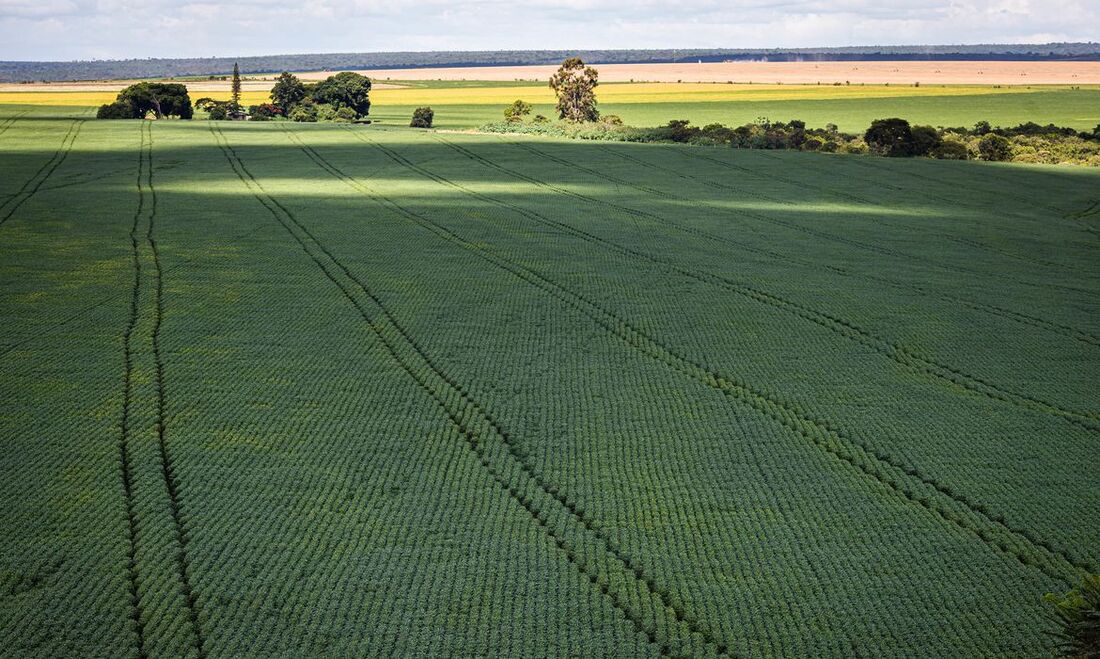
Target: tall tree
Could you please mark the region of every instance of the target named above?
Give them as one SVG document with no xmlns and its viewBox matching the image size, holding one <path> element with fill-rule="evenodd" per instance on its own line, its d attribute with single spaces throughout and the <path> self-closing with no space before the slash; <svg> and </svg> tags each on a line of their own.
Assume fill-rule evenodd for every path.
<svg viewBox="0 0 1100 659">
<path fill-rule="evenodd" d="M 327 104 L 338 110 L 343 107 L 349 107 L 354 111 L 357 117 L 367 116 L 370 108 L 369 94 L 372 84 L 368 78 L 353 72 L 340 72 L 316 84 L 312 89 L 312 99 L 319 104 Z"/>
<path fill-rule="evenodd" d="M 593 67 L 586 67 L 582 59 L 574 57 L 565 60 L 557 72 L 550 80 L 550 86 L 558 96 L 557 109 L 561 119 L 577 122 L 596 121 L 599 117 L 594 90 L 598 83 L 598 73 Z"/>
<path fill-rule="evenodd" d="M 297 77 L 290 73 L 285 71 L 278 76 L 270 94 L 271 101 L 287 114 L 306 97 L 306 87 Z"/>
<path fill-rule="evenodd" d="M 914 149 L 913 135 L 909 122 L 901 118 L 875 119 L 863 136 L 871 150 L 881 155 L 892 157 L 907 157 L 913 155 Z"/>
<path fill-rule="evenodd" d="M 234 64 L 232 77 L 231 106 L 231 111 L 234 113 L 239 112 L 241 108 L 240 102 L 241 96 L 241 83 L 239 65 L 235 62 Z"/>
<path fill-rule="evenodd" d="M 144 118 L 151 111 L 157 119 L 167 116 L 176 116 L 182 119 L 191 119 L 194 111 L 185 85 L 174 83 L 143 82 L 129 86 L 119 93 L 114 103 L 101 106 L 96 117 L 107 119 Z"/>
</svg>

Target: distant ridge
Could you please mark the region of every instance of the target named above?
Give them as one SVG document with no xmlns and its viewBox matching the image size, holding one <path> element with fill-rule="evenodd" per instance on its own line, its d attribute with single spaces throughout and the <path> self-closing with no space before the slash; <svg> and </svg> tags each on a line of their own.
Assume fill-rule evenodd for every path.
<svg viewBox="0 0 1100 659">
<path fill-rule="evenodd" d="M 694 61 L 756 60 L 777 61 L 971 60 L 1062 61 L 1100 61 L 1100 43 L 1081 43 L 941 45 L 931 46 L 872 46 L 825 48 L 758 49 L 548 50 L 385 52 L 275 55 L 265 56 L 195 58 L 164 58 L 54 62 L 0 61 L 0 82 L 63 81 L 217 75 L 227 73 L 237 61 L 245 74 L 334 69 L 366 69 L 551 64 L 575 54 L 592 63 L 670 63 Z"/>
</svg>

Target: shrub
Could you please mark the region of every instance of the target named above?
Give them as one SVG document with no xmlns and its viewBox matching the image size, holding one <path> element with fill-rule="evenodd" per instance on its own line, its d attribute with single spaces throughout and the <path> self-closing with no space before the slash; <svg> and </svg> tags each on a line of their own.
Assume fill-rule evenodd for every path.
<svg viewBox="0 0 1100 659">
<path fill-rule="evenodd" d="M 283 114 L 279 107 L 271 103 L 262 103 L 264 104 L 252 105 L 249 109 L 249 113 L 253 121 L 268 121 Z"/>
<path fill-rule="evenodd" d="M 337 109 L 334 114 L 332 121 L 342 123 L 351 123 L 356 121 L 358 117 L 355 111 L 349 107 L 345 106 Z"/>
<path fill-rule="evenodd" d="M 943 142 L 942 138 L 937 130 L 930 126 L 915 126 L 911 128 L 912 144 L 912 155 L 919 156 L 924 156 L 929 155 Z"/>
<path fill-rule="evenodd" d="M 904 157 L 912 155 L 914 150 L 914 142 L 912 132 L 908 121 L 898 118 L 874 120 L 864 135 L 864 140 L 870 149 L 879 154 L 890 157 Z"/>
<path fill-rule="evenodd" d="M 969 151 L 967 145 L 955 139 L 942 139 L 938 145 L 931 150 L 930 155 L 936 159 L 947 160 L 967 160 L 969 157 Z"/>
<path fill-rule="evenodd" d="M 297 105 L 290 113 L 289 120 L 297 122 L 318 122 L 318 114 L 317 107 L 313 104 L 304 102 Z"/>
<path fill-rule="evenodd" d="M 609 115 L 605 115 L 600 118 L 600 121 L 605 124 L 615 126 L 623 126 L 623 121 L 618 115 L 610 114 Z"/>
<path fill-rule="evenodd" d="M 335 117 L 335 110 L 342 107 L 349 107 L 356 113 L 356 117 L 367 116 L 371 105 L 369 95 L 372 85 L 369 79 L 357 73 L 347 71 L 336 74 L 316 84 L 309 90 L 315 103 L 319 105 L 326 104 L 333 108 L 332 118 Z"/>
<path fill-rule="evenodd" d="M 983 136 L 978 144 L 978 149 L 981 159 L 988 161 L 1006 161 L 1011 158 L 1012 150 L 1011 144 L 1007 138 L 993 133 L 988 133 Z"/>
<path fill-rule="evenodd" d="M 689 120 L 670 120 L 664 130 L 665 139 L 675 142 L 684 143 L 688 142 L 692 138 L 699 134 L 700 130 L 697 128 L 689 126 Z"/>
<path fill-rule="evenodd" d="M 1086 575 L 1081 587 L 1061 596 L 1051 593 L 1044 596 L 1044 601 L 1051 605 L 1051 615 L 1059 626 L 1059 630 L 1053 634 L 1060 640 L 1059 646 L 1068 656 L 1081 657 L 1100 657 L 1100 575 Z"/>
<path fill-rule="evenodd" d="M 523 117 L 530 114 L 532 106 L 521 99 L 517 99 L 509 106 L 504 109 L 504 116 L 506 121 L 515 122 L 522 121 Z"/>
<path fill-rule="evenodd" d="M 802 143 L 802 149 L 808 151 L 816 151 L 820 150 L 824 143 L 822 141 L 815 138 L 810 138 Z"/>
<path fill-rule="evenodd" d="M 533 117 L 533 122 L 541 124 L 543 123 L 547 123 L 551 120 L 545 116 L 540 114 Z"/>
<path fill-rule="evenodd" d="M 838 145 L 836 141 L 831 140 L 827 140 L 820 145 L 819 151 L 824 152 L 831 153 L 835 153 L 838 149 Z"/>
<path fill-rule="evenodd" d="M 864 154 L 868 152 L 868 146 L 864 140 L 858 138 L 844 144 L 844 152 L 852 154 Z"/>
<path fill-rule="evenodd" d="M 128 104 L 117 101 L 112 103 L 102 105 L 97 112 L 97 119 L 129 119 L 136 118 L 133 114 L 133 110 Z"/>
<path fill-rule="evenodd" d="M 322 122 L 328 122 L 333 121 L 336 117 L 337 108 L 331 104 L 325 103 L 319 103 L 315 105 L 317 121 Z"/>
<path fill-rule="evenodd" d="M 432 128 L 434 117 L 434 111 L 429 107 L 419 107 L 414 110 L 410 124 L 410 127 L 419 128 Z"/>
<path fill-rule="evenodd" d="M 737 135 L 734 130 L 719 123 L 712 123 L 703 127 L 701 131 L 705 136 L 714 142 L 720 144 L 731 144 L 736 141 Z"/>
</svg>

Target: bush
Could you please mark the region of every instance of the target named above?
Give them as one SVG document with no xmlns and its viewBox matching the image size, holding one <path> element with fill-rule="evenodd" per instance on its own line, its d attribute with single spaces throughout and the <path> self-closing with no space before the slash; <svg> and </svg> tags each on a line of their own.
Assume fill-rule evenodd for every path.
<svg viewBox="0 0 1100 659">
<path fill-rule="evenodd" d="M 870 149 L 880 155 L 891 157 L 904 157 L 913 155 L 914 149 L 914 141 L 912 131 L 907 120 L 897 118 L 874 120 L 864 135 L 864 140 Z"/>
<path fill-rule="evenodd" d="M 623 122 L 621 118 L 617 115 L 611 114 L 607 114 L 609 115 L 604 115 L 600 118 L 600 122 L 608 125 L 617 126 L 622 126 Z"/>
<path fill-rule="evenodd" d="M 262 103 L 264 104 L 252 105 L 249 109 L 249 113 L 253 121 L 267 121 L 280 116 L 283 114 L 279 107 L 271 103 Z"/>
<path fill-rule="evenodd" d="M 912 144 L 912 155 L 919 156 L 926 156 L 931 154 L 942 142 L 942 138 L 937 130 L 930 126 L 915 126 L 911 128 Z"/>
<path fill-rule="evenodd" d="M 533 117 L 533 122 L 541 124 L 547 123 L 551 120 L 545 116 L 540 114 Z"/>
<path fill-rule="evenodd" d="M 734 130 L 719 123 L 712 123 L 705 126 L 701 129 L 702 134 L 710 140 L 718 144 L 731 144 L 736 141 L 737 136 Z"/>
<path fill-rule="evenodd" d="M 530 114 L 532 106 L 523 100 L 517 99 L 509 106 L 504 109 L 504 116 L 507 122 L 517 122 L 522 121 L 523 117 Z"/>
<path fill-rule="evenodd" d="M 373 84 L 369 79 L 357 73 L 346 71 L 335 74 L 317 83 L 308 90 L 312 97 L 313 101 L 319 105 L 326 104 L 333 108 L 332 115 L 329 120 L 335 117 L 335 111 L 342 107 L 350 107 L 355 113 L 357 118 L 368 115 L 371 104 L 369 98 L 369 93 Z"/>
<path fill-rule="evenodd" d="M 129 119 L 136 118 L 130 105 L 122 102 L 116 101 L 117 102 L 101 105 L 97 113 L 97 119 Z"/>
<path fill-rule="evenodd" d="M 810 138 L 802 143 L 802 149 L 808 151 L 816 151 L 820 150 L 824 143 L 816 138 Z"/>
<path fill-rule="evenodd" d="M 410 124 L 410 127 L 419 128 L 432 128 L 434 117 L 434 111 L 429 107 L 419 107 L 414 110 Z"/>
<path fill-rule="evenodd" d="M 689 120 L 670 120 L 667 125 L 663 129 L 665 139 L 675 142 L 682 143 L 686 143 L 700 133 L 700 129 L 689 126 Z"/>
<path fill-rule="evenodd" d="M 299 122 L 318 122 L 318 116 L 317 107 L 311 103 L 300 103 L 292 110 L 288 118 L 292 121 Z"/>
<path fill-rule="evenodd" d="M 316 120 L 320 122 L 329 122 L 335 120 L 337 111 L 337 108 L 330 104 L 326 103 L 319 103 L 315 105 L 316 115 Z"/>
<path fill-rule="evenodd" d="M 1006 161 L 1010 159 L 1012 154 L 1011 144 L 1007 138 L 993 133 L 987 133 L 981 139 L 978 144 L 978 149 L 981 159 L 988 161 Z"/>
<path fill-rule="evenodd" d="M 341 123 L 351 123 L 356 121 L 358 117 L 355 111 L 349 107 L 345 106 L 336 110 L 334 114 L 333 121 Z"/>
<path fill-rule="evenodd" d="M 1048 593 L 1043 600 L 1052 606 L 1051 615 L 1061 628 L 1054 635 L 1060 640 L 1059 646 L 1068 656 L 1081 657 L 1100 657 L 1100 575 L 1086 575 L 1080 589 L 1073 590 L 1063 596 Z"/>
<path fill-rule="evenodd" d="M 969 157 L 969 151 L 967 145 L 955 139 L 943 139 L 936 147 L 931 150 L 930 155 L 936 159 L 947 160 L 967 160 Z"/>
<path fill-rule="evenodd" d="M 836 141 L 830 140 L 826 140 L 820 147 L 819 149 L 821 152 L 834 153 L 838 150 L 838 145 Z"/>
</svg>

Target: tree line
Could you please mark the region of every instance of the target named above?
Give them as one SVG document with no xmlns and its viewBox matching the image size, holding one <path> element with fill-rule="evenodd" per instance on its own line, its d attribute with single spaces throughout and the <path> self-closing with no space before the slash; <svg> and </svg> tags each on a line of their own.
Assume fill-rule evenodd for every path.
<svg viewBox="0 0 1100 659">
<path fill-rule="evenodd" d="M 563 51 L 559 50 L 454 51 L 294 54 L 231 58 L 156 58 L 98 61 L 0 62 L 0 81 L 11 82 L 90 80 L 225 75 L 236 60 L 245 74 L 257 74 L 281 71 L 344 70 L 380 68 L 408 68 L 553 64 L 572 56 L 599 63 L 651 63 L 740 60 L 798 61 L 945 60 L 1100 60 L 1100 43 L 1048 43 L 1044 44 L 999 44 L 769 49 L 721 48 Z"/>
</svg>

